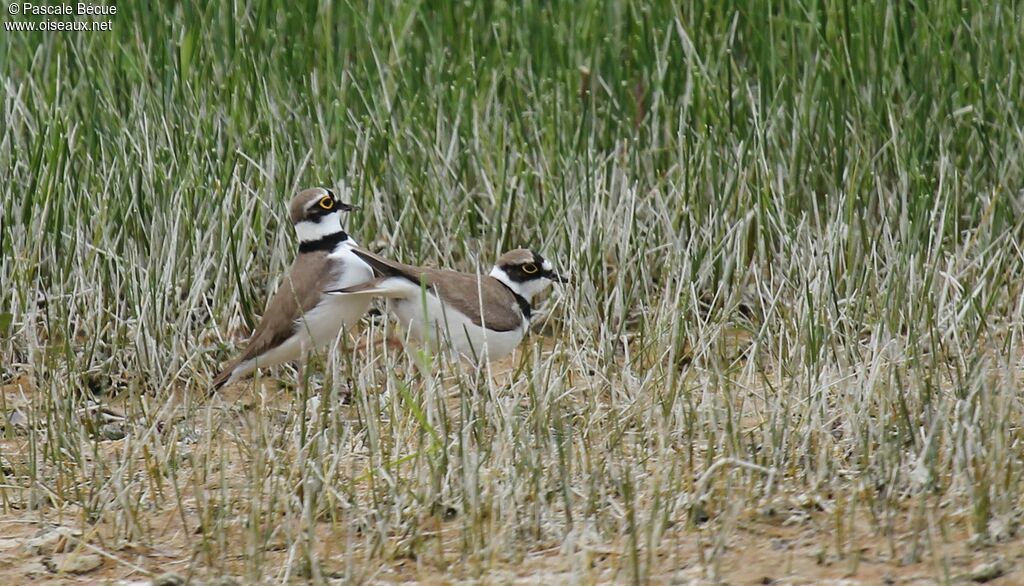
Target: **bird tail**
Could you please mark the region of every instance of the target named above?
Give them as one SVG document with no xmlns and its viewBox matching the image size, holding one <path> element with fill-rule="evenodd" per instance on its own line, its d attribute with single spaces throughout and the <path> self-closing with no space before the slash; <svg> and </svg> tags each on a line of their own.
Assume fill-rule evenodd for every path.
<svg viewBox="0 0 1024 586">
<path fill-rule="evenodd" d="M 390 298 L 398 298 L 406 296 L 403 292 L 397 291 L 393 288 L 388 286 L 384 283 L 388 278 L 379 278 L 353 286 L 337 289 L 328 290 L 324 292 L 333 295 L 358 296 L 368 296 Z"/>
<path fill-rule="evenodd" d="M 353 286 L 325 291 L 325 293 L 339 295 L 348 295 L 371 296 L 389 298 L 402 298 L 408 296 L 408 291 L 395 285 L 395 282 L 388 283 L 389 279 L 396 278 L 418 284 L 421 280 L 413 267 L 390 261 L 371 252 L 358 248 L 353 248 L 352 252 L 358 256 L 370 266 L 378 277 L 369 281 Z"/>
<path fill-rule="evenodd" d="M 359 248 L 353 248 L 352 252 L 365 262 L 370 265 L 374 272 L 383 277 L 396 276 L 402 276 L 411 280 L 416 280 L 412 275 L 405 271 L 399 263 L 395 263 L 366 250 Z"/>
</svg>

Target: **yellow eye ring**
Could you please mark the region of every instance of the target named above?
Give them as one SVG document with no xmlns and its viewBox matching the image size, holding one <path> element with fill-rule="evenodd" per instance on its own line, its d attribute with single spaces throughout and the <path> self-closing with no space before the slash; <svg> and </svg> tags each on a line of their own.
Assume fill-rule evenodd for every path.
<svg viewBox="0 0 1024 586">
<path fill-rule="evenodd" d="M 322 209 L 326 210 L 330 210 L 334 207 L 334 203 L 333 199 L 329 196 L 323 196 L 319 201 L 319 205 Z"/>
<path fill-rule="evenodd" d="M 535 264 L 531 263 L 527 263 L 522 266 L 523 272 L 527 274 L 534 274 L 538 272 L 538 268 Z"/>
</svg>

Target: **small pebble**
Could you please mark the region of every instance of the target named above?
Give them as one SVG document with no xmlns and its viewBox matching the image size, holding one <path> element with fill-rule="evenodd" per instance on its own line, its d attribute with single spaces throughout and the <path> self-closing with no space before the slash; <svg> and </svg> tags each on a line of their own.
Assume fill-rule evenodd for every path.
<svg viewBox="0 0 1024 586">
<path fill-rule="evenodd" d="M 58 573 L 83 574 L 99 569 L 103 564 L 103 559 L 99 555 L 86 553 L 69 553 L 65 554 L 56 554 L 42 561 L 51 572 Z"/>
<path fill-rule="evenodd" d="M 99 437 L 104 440 L 119 440 L 124 438 L 126 434 L 123 423 L 109 423 L 99 427 Z"/>
<path fill-rule="evenodd" d="M 28 430 L 29 421 L 27 415 L 19 409 L 14 409 L 7 416 L 6 426 L 18 434 L 25 434 Z"/>
<path fill-rule="evenodd" d="M 1006 573 L 1006 568 L 1002 560 L 997 559 L 989 562 L 979 564 L 972 569 L 969 575 L 970 579 L 975 582 L 982 583 L 988 582 L 1002 576 Z"/>
<path fill-rule="evenodd" d="M 0 538 L 0 551 L 3 551 L 13 549 L 22 545 L 22 541 L 17 539 Z"/>
<path fill-rule="evenodd" d="M 70 542 L 74 542 L 79 534 L 66 527 L 57 527 L 45 530 L 25 542 L 26 547 L 30 553 L 41 555 L 49 555 L 64 552 Z"/>
<path fill-rule="evenodd" d="M 183 586 L 186 582 L 185 578 L 178 574 L 171 572 L 167 572 L 153 579 L 150 586 Z"/>
</svg>

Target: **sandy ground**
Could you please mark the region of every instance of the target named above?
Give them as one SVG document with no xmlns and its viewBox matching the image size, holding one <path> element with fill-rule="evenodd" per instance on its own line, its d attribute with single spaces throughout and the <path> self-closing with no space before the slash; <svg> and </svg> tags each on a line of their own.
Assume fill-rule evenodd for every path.
<svg viewBox="0 0 1024 586">
<path fill-rule="evenodd" d="M 1017 542 L 972 549 L 965 541 L 947 548 L 946 559 L 894 559 L 885 540 L 864 534 L 857 551 L 845 556 L 834 555 L 825 546 L 833 537 L 821 527 L 830 523 L 812 517 L 798 526 L 785 526 L 765 520 L 751 520 L 734 532 L 715 557 L 711 547 L 703 546 L 699 529 L 671 532 L 651 563 L 650 582 L 662 584 L 832 584 L 841 585 L 966 583 L 1021 584 L 1024 578 L 1019 569 L 1024 565 L 1024 548 Z M 0 577 L 15 585 L 23 580 L 60 584 L 91 583 L 103 581 L 148 583 L 153 576 L 172 574 L 187 577 L 194 558 L 180 532 L 170 531 L 158 543 L 103 545 L 101 539 L 89 539 L 97 544 L 85 548 L 72 519 L 64 518 L 68 525 L 56 525 L 62 516 L 59 511 L 25 512 L 12 511 L 0 517 Z M 494 583 L 619 583 L 631 581 L 628 562 L 620 557 L 618 547 L 599 547 L 571 558 L 561 554 L 558 542 L 535 543 L 519 565 L 488 560 L 487 568 L 479 571 L 453 553 L 433 556 L 382 561 L 378 574 L 364 577 L 374 583 L 447 583 L 464 581 Z M 328 544 L 344 542 L 325 523 L 318 532 L 323 538 L 322 556 L 327 577 L 344 578 L 343 567 L 330 561 L 345 554 Z M 268 558 L 284 562 L 284 551 L 269 553 Z M 439 527 L 441 535 L 455 531 L 456 519 L 450 528 Z M 913 539 L 912 535 L 897 535 L 899 541 Z M 66 530 L 67 539 L 51 537 Z M 65 569 L 80 573 L 60 573 L 62 562 Z M 200 570 L 201 582 L 208 582 L 208 577 Z M 82 557 L 82 564 L 68 559 Z"/>
<path fill-rule="evenodd" d="M 879 535 L 865 517 L 850 527 L 845 551 L 836 551 L 833 514 L 823 507 L 794 505 L 781 494 L 778 507 L 768 506 L 734 515 L 729 532 L 714 531 L 706 524 L 670 526 L 653 550 L 642 548 L 640 564 L 652 584 L 920 584 L 957 583 L 1024 584 L 1024 547 L 1018 539 L 994 544 L 971 544 L 954 513 L 915 529 L 899 526 L 889 535 Z M 16 501 L 11 495 L 24 493 L 9 474 L 10 462 L 23 462 L 28 456 L 28 437 L 9 425 L 0 436 L 0 463 L 7 468 L 0 484 L 0 579 L 13 584 L 27 582 L 65 584 L 105 583 L 184 583 L 248 583 L 243 554 L 217 559 L 220 576 L 212 576 L 195 538 L 182 528 L 195 521 L 184 521 L 176 505 L 144 511 L 153 538 L 143 545 L 115 537 L 125 533 L 104 517 L 94 524 L 84 523 L 82 509 L 75 503 L 57 504 L 46 498 L 37 506 Z M 324 581 L 380 583 L 509 583 L 513 584 L 622 583 L 634 581 L 635 560 L 626 559 L 627 543 L 586 539 L 587 527 L 573 528 L 574 535 L 523 540 L 522 550 L 513 555 L 495 551 L 486 559 L 467 559 L 458 552 L 463 528 L 457 516 L 425 518 L 415 555 L 381 555 L 376 570 L 360 575 L 346 574 L 346 529 L 324 520 L 315 530 Z M 0 388 L 8 412 L 32 400 L 24 380 Z M 213 400 L 228 405 L 244 401 L 251 392 L 241 383 Z M 288 566 L 286 546 L 265 550 L 268 568 Z M 227 475 L 243 479 L 242 462 L 228 462 Z M 106 441 L 105 452 L 116 454 L 126 439 Z M 182 502 L 187 510 L 195 496 L 186 488 Z M 282 572 L 263 579 L 273 583 L 287 576 Z M 287 581 L 302 583 L 309 578 L 292 574 Z M 567 555 L 565 543 L 574 542 L 573 552 Z"/>
</svg>

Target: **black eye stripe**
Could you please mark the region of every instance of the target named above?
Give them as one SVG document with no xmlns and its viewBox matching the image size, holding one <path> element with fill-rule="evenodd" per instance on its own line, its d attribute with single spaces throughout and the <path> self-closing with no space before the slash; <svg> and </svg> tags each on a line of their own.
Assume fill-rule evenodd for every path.
<svg viewBox="0 0 1024 586">
<path fill-rule="evenodd" d="M 313 206 L 307 209 L 306 216 L 306 221 L 317 223 L 323 218 L 338 211 L 337 207 L 333 205 L 331 209 L 325 209 L 320 206 L 318 200 Z"/>
<path fill-rule="evenodd" d="M 502 265 L 501 268 L 511 280 L 518 282 L 525 282 L 541 278 L 545 275 L 543 268 L 539 265 L 534 265 L 536 270 L 533 272 L 527 272 L 524 268 L 525 265 L 534 264 L 532 263 L 522 263 L 524 264 Z"/>
</svg>

